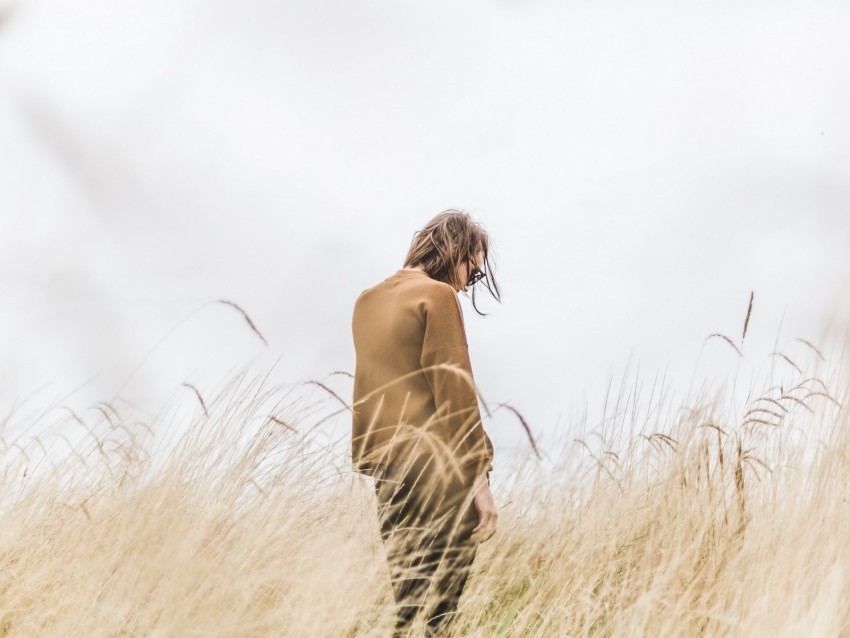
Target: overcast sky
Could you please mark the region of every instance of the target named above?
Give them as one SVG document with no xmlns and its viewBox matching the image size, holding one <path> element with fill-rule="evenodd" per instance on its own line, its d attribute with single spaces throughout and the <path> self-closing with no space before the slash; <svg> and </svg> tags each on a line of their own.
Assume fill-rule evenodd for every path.
<svg viewBox="0 0 850 638">
<path fill-rule="evenodd" d="M 743 357 L 755 372 L 765 368 L 775 347 L 799 359 L 810 355 L 795 337 L 819 343 L 826 320 L 837 320 L 850 287 L 850 5 L 844 2 L 562 2 L 502 0 L 412 3 L 378 1 L 0 0 L 0 406 L 10 406 L 34 390 L 45 403 L 85 384 L 69 401 L 86 405 L 118 393 L 139 405 L 155 406 L 184 381 L 212 393 L 226 375 L 249 364 L 284 384 L 323 378 L 334 370 L 354 370 L 349 318 L 358 293 L 399 269 L 414 231 L 443 208 L 462 207 L 486 226 L 493 240 L 503 304 L 482 303 L 490 315 L 479 319 L 463 301 L 474 370 L 485 399 L 512 402 L 538 432 L 568 432 L 587 403 L 593 421 L 612 375 L 618 379 L 628 365 L 646 385 L 666 370 L 668 384 L 681 389 L 735 372 L 736 353 L 708 334 L 719 332 L 739 340 L 750 290 L 757 296 Z M 516 426 L 500 416 L 487 426 L 499 450 L 515 445 Z M 229 299 L 245 309 L 268 341 L 266 348 L 233 308 L 205 303 Z M 348 396 L 351 382 L 337 375 L 328 382 Z"/>
</svg>

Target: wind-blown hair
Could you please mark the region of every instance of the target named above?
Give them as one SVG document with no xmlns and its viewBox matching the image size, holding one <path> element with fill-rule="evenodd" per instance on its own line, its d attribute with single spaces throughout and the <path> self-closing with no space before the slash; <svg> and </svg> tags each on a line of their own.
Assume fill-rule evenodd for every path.
<svg viewBox="0 0 850 638">
<path fill-rule="evenodd" d="M 457 281 L 459 265 L 465 261 L 470 272 L 476 255 L 480 251 L 485 256 L 480 268 L 484 276 L 478 283 L 472 286 L 472 304 L 477 314 L 484 315 L 476 306 L 476 287 L 481 283 L 496 300 L 500 300 L 500 290 L 493 274 L 489 249 L 489 239 L 486 231 L 466 213 L 459 210 L 451 209 L 442 212 L 428 222 L 424 228 L 415 233 L 404 263 L 404 267 L 420 267 L 433 279 L 447 283 L 458 289 L 463 289 L 466 282 Z"/>
</svg>

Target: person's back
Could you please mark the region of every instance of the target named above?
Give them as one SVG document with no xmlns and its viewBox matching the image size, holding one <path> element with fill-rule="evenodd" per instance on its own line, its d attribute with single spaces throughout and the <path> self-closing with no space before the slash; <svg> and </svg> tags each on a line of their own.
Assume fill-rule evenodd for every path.
<svg viewBox="0 0 850 638">
<path fill-rule="evenodd" d="M 445 450 L 452 453 L 470 481 L 483 469 L 489 471 L 493 448 L 481 425 L 476 393 L 471 372 L 462 315 L 455 291 L 448 284 L 432 279 L 421 270 L 403 269 L 361 294 L 355 305 L 352 327 L 357 360 L 355 374 L 352 452 L 355 469 L 368 474 L 404 454 L 410 454 L 411 442 L 421 452 Z"/>
</svg>

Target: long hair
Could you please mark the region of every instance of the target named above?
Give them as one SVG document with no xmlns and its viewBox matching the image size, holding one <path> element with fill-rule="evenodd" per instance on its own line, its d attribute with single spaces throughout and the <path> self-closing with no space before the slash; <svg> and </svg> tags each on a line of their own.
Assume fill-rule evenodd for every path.
<svg viewBox="0 0 850 638">
<path fill-rule="evenodd" d="M 467 282 L 458 281 L 458 267 L 465 261 L 469 271 L 478 253 L 482 251 L 484 258 L 480 268 L 484 276 L 478 283 L 472 286 L 472 304 L 477 314 L 484 315 L 476 306 L 476 287 L 481 283 L 496 300 L 500 301 L 500 291 L 492 270 L 492 262 L 489 252 L 489 239 L 486 231 L 466 213 L 460 210 L 451 209 L 442 212 L 427 223 L 425 227 L 415 233 L 404 263 L 404 267 L 420 267 L 433 279 L 447 283 L 458 289 L 463 289 Z"/>
</svg>

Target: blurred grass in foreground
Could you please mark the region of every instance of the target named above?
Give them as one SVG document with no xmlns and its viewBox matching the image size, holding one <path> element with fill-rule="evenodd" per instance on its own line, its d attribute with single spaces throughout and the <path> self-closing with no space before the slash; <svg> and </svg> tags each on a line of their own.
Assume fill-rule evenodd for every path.
<svg viewBox="0 0 850 638">
<path fill-rule="evenodd" d="M 192 385 L 180 398 L 185 409 L 140 420 L 103 402 L 82 417 L 62 408 L 47 410 L 30 426 L 31 439 L 5 440 L 0 537 L 0 636 L 191 636 L 384 637 L 391 631 L 391 599 L 370 481 L 350 472 L 345 452 L 325 442 L 287 391 L 241 377 L 208 401 Z M 702 397 L 663 413 L 660 407 L 638 417 L 637 393 L 622 393 L 596 432 L 559 450 L 543 450 L 549 464 L 539 464 L 531 453 L 520 463 L 497 465 L 492 484 L 501 509 L 499 533 L 480 549 L 462 604 L 457 636 L 850 636 L 850 430 L 847 386 L 838 371 L 812 379 L 796 369 L 793 382 L 750 393 L 741 412 L 727 397 Z"/>
</svg>

